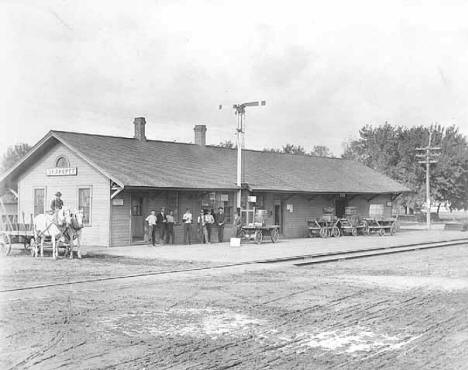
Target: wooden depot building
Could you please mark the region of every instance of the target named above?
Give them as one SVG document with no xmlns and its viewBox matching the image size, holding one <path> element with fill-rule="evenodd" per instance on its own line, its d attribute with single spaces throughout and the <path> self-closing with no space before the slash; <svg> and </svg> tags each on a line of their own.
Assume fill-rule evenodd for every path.
<svg viewBox="0 0 468 370">
<path fill-rule="evenodd" d="M 148 140 L 145 135 L 145 119 L 141 117 L 134 120 L 134 137 L 119 137 L 60 131 L 51 131 L 37 143 L 27 155 L 0 179 L 0 189 L 14 193 L 17 197 L 18 221 L 29 222 L 33 216 L 46 211 L 55 193 L 60 190 L 65 205 L 72 209 L 81 209 L 86 217 L 82 244 L 96 246 L 119 246 L 140 243 L 144 238 L 144 220 L 151 210 L 159 210 L 162 206 L 174 211 L 176 223 L 176 243 L 183 242 L 182 216 L 186 208 L 191 208 L 194 220 L 192 241 L 197 239 L 195 222 L 201 209 L 224 207 L 227 218 L 225 233 L 226 241 L 231 235 L 231 227 L 236 209 L 236 150 L 206 145 L 206 125 L 195 125 L 195 144 Z M 306 218 L 321 216 L 324 207 L 334 207 L 338 216 L 342 216 L 346 206 L 355 206 L 363 217 L 368 215 L 371 204 L 383 207 L 386 216 L 391 216 L 393 202 L 397 195 L 409 189 L 387 177 L 357 162 L 343 159 L 295 155 L 249 150 L 243 150 L 243 167 L 242 204 L 243 216 L 249 217 L 254 208 L 266 210 L 267 223 L 279 225 L 281 234 L 288 238 L 307 236 Z"/>
</svg>

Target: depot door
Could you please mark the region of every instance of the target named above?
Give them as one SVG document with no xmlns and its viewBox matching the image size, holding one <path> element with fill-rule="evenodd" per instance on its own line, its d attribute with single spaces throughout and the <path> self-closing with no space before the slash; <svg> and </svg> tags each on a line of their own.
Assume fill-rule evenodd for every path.
<svg viewBox="0 0 468 370">
<path fill-rule="evenodd" d="M 347 201 L 346 198 L 340 198 L 335 200 L 335 209 L 336 215 L 339 219 L 340 218 L 344 217 L 345 213 L 345 209 L 347 205 Z"/>
<path fill-rule="evenodd" d="M 280 226 L 280 233 L 284 232 L 283 231 L 283 212 L 282 208 L 283 208 L 281 203 L 276 203 L 274 207 L 274 224 Z"/>
<path fill-rule="evenodd" d="M 139 240 L 144 240 L 144 227 L 143 204 L 143 197 L 136 195 L 132 195 L 131 202 L 132 208 L 131 206 L 132 237 L 132 241 Z"/>
</svg>

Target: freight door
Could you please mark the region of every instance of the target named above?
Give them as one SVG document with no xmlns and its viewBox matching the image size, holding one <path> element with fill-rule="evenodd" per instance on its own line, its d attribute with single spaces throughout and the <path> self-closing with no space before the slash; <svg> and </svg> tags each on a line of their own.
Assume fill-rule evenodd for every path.
<svg viewBox="0 0 468 370">
<path fill-rule="evenodd" d="M 347 205 L 347 199 L 345 198 L 340 198 L 335 200 L 335 206 L 336 216 L 339 218 L 343 218 L 345 214 L 345 209 Z"/>
<path fill-rule="evenodd" d="M 274 207 L 274 224 L 280 226 L 280 233 L 283 233 L 283 219 L 282 204 L 280 203 L 278 204 L 277 202 Z"/>
<path fill-rule="evenodd" d="M 132 241 L 139 240 L 144 240 L 144 225 L 143 206 L 143 197 L 136 195 L 132 195 L 131 203 L 132 207 L 131 206 L 132 228 Z"/>
</svg>

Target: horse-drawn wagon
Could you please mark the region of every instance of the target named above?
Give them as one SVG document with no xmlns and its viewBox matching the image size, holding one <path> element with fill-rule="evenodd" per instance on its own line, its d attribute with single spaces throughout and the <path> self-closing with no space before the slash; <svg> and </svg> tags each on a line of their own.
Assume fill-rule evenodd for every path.
<svg viewBox="0 0 468 370">
<path fill-rule="evenodd" d="M 30 250 L 32 256 L 39 256 L 39 247 L 42 257 L 44 253 L 44 245 L 52 247 L 52 254 L 55 259 L 58 255 L 59 248 L 65 249 L 65 255 L 69 255 L 72 259 L 74 246 L 76 245 L 77 255 L 81 259 L 80 244 L 81 230 L 83 226 L 82 217 L 82 213 L 78 211 L 72 212 L 67 209 L 62 209 L 52 214 L 42 214 L 38 215 L 33 219 L 31 214 L 31 223 L 14 223 L 7 217 L 0 217 L 1 221 L 0 228 L 0 255 L 6 256 L 10 254 L 12 248 L 12 244 L 23 244 L 25 250 Z"/>
</svg>

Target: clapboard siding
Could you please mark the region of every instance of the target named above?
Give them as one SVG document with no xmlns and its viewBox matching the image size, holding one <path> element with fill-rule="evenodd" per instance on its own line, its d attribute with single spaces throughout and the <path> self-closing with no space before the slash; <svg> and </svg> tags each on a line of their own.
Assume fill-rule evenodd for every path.
<svg viewBox="0 0 468 370">
<path fill-rule="evenodd" d="M 131 211 L 131 196 L 129 192 L 123 191 L 114 198 L 123 200 L 123 205 L 111 205 L 111 237 L 110 235 L 111 243 L 110 241 L 111 246 L 116 246 L 131 245 L 131 231 L 130 227 Z"/>
<path fill-rule="evenodd" d="M 318 195 L 312 195 L 308 196 L 300 195 L 286 196 L 278 194 L 265 194 L 265 208 L 268 212 L 268 216 L 264 219 L 267 224 L 273 224 L 274 204 L 282 203 L 283 217 L 283 227 L 282 234 L 286 237 L 290 238 L 307 236 L 307 219 L 320 217 L 323 213 L 323 208 L 330 207 L 334 207 L 334 199 L 326 196 Z M 380 195 L 368 201 L 368 196 L 358 196 L 352 199 L 348 202 L 348 206 L 356 206 L 359 214 L 363 217 L 369 217 L 369 204 L 384 204 L 384 217 L 392 217 L 392 207 L 386 206 L 386 203 L 391 200 L 391 195 Z M 288 204 L 293 204 L 293 211 L 291 212 L 286 209 Z"/>
<path fill-rule="evenodd" d="M 144 191 L 122 192 L 116 197 L 124 200 L 124 206 L 112 206 L 111 219 L 111 246 L 128 245 L 132 243 L 131 236 L 131 225 L 130 221 L 131 205 L 131 198 L 143 198 L 143 203 L 142 207 L 143 213 L 143 220 L 153 210 L 159 212 L 162 207 L 166 207 L 167 213 L 171 208 L 168 199 L 174 195 L 175 191 L 159 189 L 161 190 Z M 200 236 L 197 229 L 197 218 L 202 207 L 202 200 L 204 192 L 196 191 L 178 191 L 178 208 L 173 210 L 175 213 L 176 223 L 174 227 L 175 233 L 175 243 L 179 244 L 183 243 L 183 232 L 182 217 L 187 207 L 191 210 L 193 217 L 191 237 L 192 243 L 200 242 Z M 226 224 L 224 230 L 224 241 L 228 241 L 232 235 L 233 229 L 232 224 Z M 217 228 L 213 226 L 211 242 L 217 242 Z M 235 195 L 233 192 L 218 192 L 217 196 L 222 193 L 229 195 L 229 199 L 233 200 Z M 232 221 L 235 216 L 232 215 Z"/>
<path fill-rule="evenodd" d="M 387 202 L 391 201 L 391 195 L 386 194 L 382 194 L 377 196 L 374 198 L 368 201 L 365 196 L 359 196 L 353 199 L 349 202 L 349 206 L 353 206 L 357 207 L 359 214 L 363 217 L 369 217 L 369 206 L 372 204 L 380 204 L 384 205 L 384 213 L 383 217 L 392 217 L 392 206 L 386 206 Z M 367 196 L 368 198 L 371 196 Z"/>
<path fill-rule="evenodd" d="M 78 188 L 91 186 L 92 197 L 91 210 L 91 225 L 84 228 L 82 235 L 82 245 L 109 246 L 109 212 L 110 182 L 107 178 L 62 144 L 58 143 L 43 156 L 37 160 L 33 166 L 20 175 L 18 182 L 18 189 L 19 195 L 18 206 L 19 216 L 29 222 L 31 216 L 34 212 L 34 188 L 45 188 L 45 210 L 49 209 L 50 203 L 57 191 L 61 192 L 64 203 L 67 208 L 78 209 Z M 77 176 L 46 176 L 46 170 L 55 167 L 56 161 L 61 156 L 65 156 L 69 161 L 71 167 L 77 167 Z"/>
</svg>

